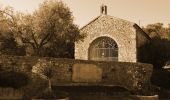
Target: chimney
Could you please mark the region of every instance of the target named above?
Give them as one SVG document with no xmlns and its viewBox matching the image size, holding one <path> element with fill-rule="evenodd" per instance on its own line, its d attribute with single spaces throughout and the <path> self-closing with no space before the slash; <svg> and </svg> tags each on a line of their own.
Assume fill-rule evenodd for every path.
<svg viewBox="0 0 170 100">
<path fill-rule="evenodd" d="M 107 6 L 106 5 L 102 5 L 101 8 L 101 14 L 106 15 L 107 15 Z"/>
</svg>

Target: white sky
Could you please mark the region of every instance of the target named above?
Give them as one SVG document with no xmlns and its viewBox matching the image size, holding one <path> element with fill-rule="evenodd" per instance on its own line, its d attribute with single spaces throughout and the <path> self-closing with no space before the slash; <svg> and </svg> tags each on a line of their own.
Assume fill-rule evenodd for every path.
<svg viewBox="0 0 170 100">
<path fill-rule="evenodd" d="M 141 22 L 141 26 L 146 26 L 144 25 L 158 22 L 161 22 L 167 25 L 167 23 L 170 23 L 170 0 L 67 0 L 63 0 L 70 8 L 75 18 L 75 23 L 79 25 L 81 27 L 88 23 L 90 21 L 94 18 L 100 15 L 100 6 L 102 3 L 102 1 L 104 1 L 106 5 L 107 3 L 108 9 L 108 13 L 109 15 L 121 18 L 134 22 L 139 23 L 139 19 Z M 14 7 L 15 10 L 26 12 L 31 12 L 38 8 L 39 3 L 43 2 L 43 0 L 0 0 L 0 6 L 5 6 L 9 5 L 13 7 Z"/>
</svg>

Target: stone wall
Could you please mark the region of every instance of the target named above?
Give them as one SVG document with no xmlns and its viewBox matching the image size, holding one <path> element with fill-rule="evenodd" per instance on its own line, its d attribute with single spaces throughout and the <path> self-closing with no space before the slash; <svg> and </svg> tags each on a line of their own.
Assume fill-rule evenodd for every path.
<svg viewBox="0 0 170 100">
<path fill-rule="evenodd" d="M 24 56 L 26 57 L 22 56 L 0 56 L 0 70 L 16 71 L 29 72 L 32 70 L 32 66 L 36 64 L 38 60 L 38 57 L 28 57 Z"/>
<path fill-rule="evenodd" d="M 41 71 L 42 66 L 46 66 L 52 68 L 52 84 L 55 86 L 110 86 L 120 86 L 125 88 L 131 91 L 135 91 L 147 88 L 150 86 L 150 79 L 152 72 L 152 65 L 148 64 L 138 63 L 115 62 L 106 62 L 90 61 L 76 60 L 66 59 L 46 58 L 26 57 L 18 57 L 0 56 L 0 69 L 5 69 L 19 71 L 32 71 L 32 66 L 35 67 L 39 64 L 43 65 L 39 67 Z M 84 79 L 83 77 L 84 74 Z"/>
<path fill-rule="evenodd" d="M 100 37 L 104 36 L 109 37 L 116 41 L 116 42 L 118 45 L 118 61 L 127 62 L 135 62 L 137 61 L 136 54 L 136 33 L 133 26 L 134 24 L 134 23 L 124 20 L 107 15 L 102 15 L 100 16 L 86 26 L 81 29 L 81 34 L 86 34 L 84 41 L 80 41 L 76 43 L 75 44 L 75 59 L 87 60 L 88 58 L 88 49 L 90 45 L 90 43 L 99 37 Z"/>
<path fill-rule="evenodd" d="M 87 60 L 88 58 L 88 50 L 91 43 L 96 39 L 103 36 L 109 37 L 116 41 L 116 42 L 118 45 L 118 61 L 125 62 L 137 62 L 140 57 L 143 58 L 145 58 L 141 56 L 137 56 L 140 54 L 143 55 L 141 54 L 143 53 L 138 53 L 138 50 L 140 50 L 140 52 L 142 52 L 146 49 L 140 49 L 141 45 L 147 41 L 148 41 L 147 37 L 148 37 L 139 26 L 132 22 L 127 21 L 122 19 L 117 18 L 107 15 L 101 15 L 94 20 L 92 21 L 81 29 L 81 34 L 86 34 L 86 36 L 83 41 L 79 41 L 75 43 L 75 59 Z M 146 57 L 147 59 L 147 55 L 145 55 Z"/>
<path fill-rule="evenodd" d="M 151 50 L 150 46 L 151 48 L 151 39 L 139 26 L 135 24 L 134 27 L 136 29 L 136 33 L 137 37 L 136 35 L 137 39 L 137 60 L 138 62 L 149 63 L 152 61 Z"/>
<path fill-rule="evenodd" d="M 72 68 L 72 73 L 73 71 L 72 76 L 72 81 L 75 82 L 87 82 L 85 83 L 91 82 L 89 83 L 94 82 L 101 82 L 102 80 L 102 69 L 93 64 L 74 64 Z"/>
</svg>

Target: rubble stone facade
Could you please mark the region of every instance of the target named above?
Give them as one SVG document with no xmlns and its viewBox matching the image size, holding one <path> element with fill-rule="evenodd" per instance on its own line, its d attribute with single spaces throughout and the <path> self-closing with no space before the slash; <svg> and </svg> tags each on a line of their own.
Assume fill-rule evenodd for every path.
<svg viewBox="0 0 170 100">
<path fill-rule="evenodd" d="M 140 62 L 140 55 L 145 54 L 147 53 L 144 53 L 140 50 L 139 50 L 141 46 L 142 46 L 149 43 L 150 39 L 148 35 L 136 24 L 132 22 L 127 21 L 122 19 L 110 16 L 105 14 L 101 14 L 100 16 L 95 19 L 85 26 L 80 30 L 81 34 L 85 34 L 86 36 L 83 41 L 79 41 L 75 43 L 75 59 L 88 60 L 89 60 L 89 48 L 91 43 L 96 39 L 100 37 L 109 37 L 111 38 L 117 43 L 118 47 L 118 61 L 125 62 Z M 148 51 L 144 49 L 143 49 L 141 50 Z"/>
</svg>

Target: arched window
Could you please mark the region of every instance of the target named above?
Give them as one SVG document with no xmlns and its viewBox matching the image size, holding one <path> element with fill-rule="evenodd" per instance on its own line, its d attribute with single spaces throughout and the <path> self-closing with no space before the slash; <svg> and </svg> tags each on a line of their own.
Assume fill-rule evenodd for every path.
<svg viewBox="0 0 170 100">
<path fill-rule="evenodd" d="M 89 51 L 89 60 L 105 61 L 118 61 L 118 46 L 116 42 L 111 38 L 107 37 L 100 37 L 96 39 L 90 44 Z"/>
</svg>

